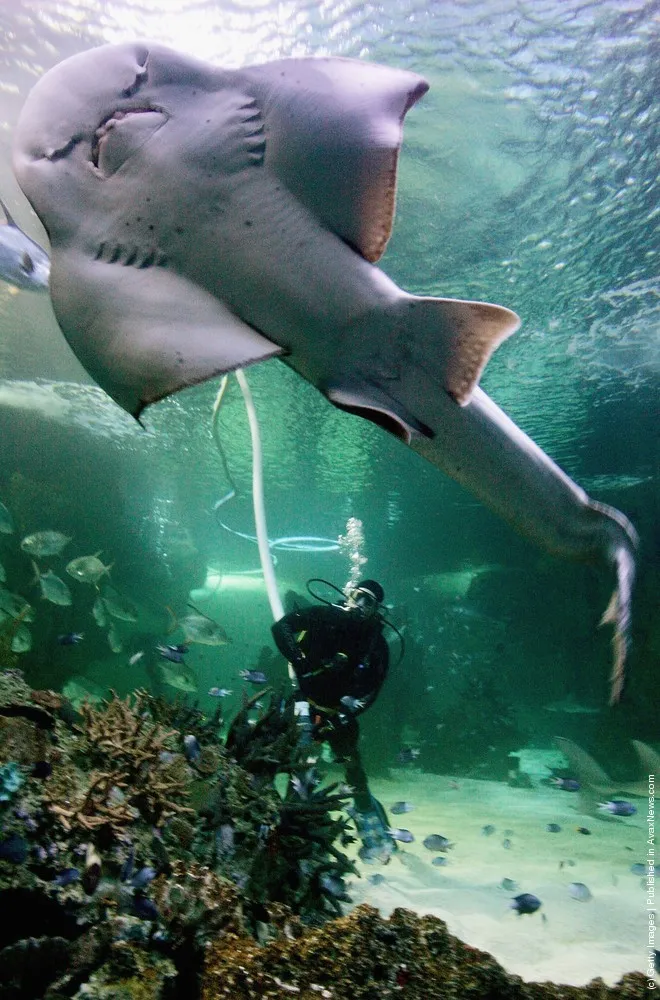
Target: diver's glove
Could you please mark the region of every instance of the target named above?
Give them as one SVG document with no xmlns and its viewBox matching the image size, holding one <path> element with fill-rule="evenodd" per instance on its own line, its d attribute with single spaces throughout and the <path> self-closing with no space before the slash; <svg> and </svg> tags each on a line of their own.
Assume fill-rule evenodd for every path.
<svg viewBox="0 0 660 1000">
<path fill-rule="evenodd" d="M 358 835 L 362 842 L 362 846 L 357 853 L 361 860 L 368 863 L 380 862 L 384 864 L 388 863 L 397 846 L 392 836 L 388 833 L 389 825 L 385 811 L 380 802 L 371 795 L 371 807 L 365 811 L 359 811 L 354 808 L 347 810 L 354 821 Z"/>
</svg>

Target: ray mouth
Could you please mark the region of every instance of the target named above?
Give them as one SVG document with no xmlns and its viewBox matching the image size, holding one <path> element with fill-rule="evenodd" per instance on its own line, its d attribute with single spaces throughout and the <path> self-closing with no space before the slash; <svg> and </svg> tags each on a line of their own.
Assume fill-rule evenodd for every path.
<svg viewBox="0 0 660 1000">
<path fill-rule="evenodd" d="M 162 109 L 151 106 L 141 106 L 124 109 L 118 108 L 101 120 L 94 133 L 91 146 L 91 161 L 95 168 L 101 169 L 104 148 L 109 138 L 111 139 L 118 127 L 129 125 L 141 121 L 138 117 L 142 115 L 159 116 L 161 119 L 160 126 L 167 118 Z M 145 141 L 146 135 L 139 144 Z"/>
</svg>

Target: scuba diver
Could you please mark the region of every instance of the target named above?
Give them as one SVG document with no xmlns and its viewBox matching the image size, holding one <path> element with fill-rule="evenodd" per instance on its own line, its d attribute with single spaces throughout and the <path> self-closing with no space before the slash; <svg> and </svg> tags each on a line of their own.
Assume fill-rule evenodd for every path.
<svg viewBox="0 0 660 1000">
<path fill-rule="evenodd" d="M 387 862 L 396 846 L 388 832 L 389 824 L 383 806 L 371 795 L 358 749 L 359 735 L 358 716 L 374 703 L 387 675 L 389 664 L 389 649 L 383 634 L 384 619 L 380 613 L 385 591 L 375 580 L 363 580 L 339 603 L 303 607 L 288 613 L 272 626 L 272 633 L 278 649 L 293 667 L 297 681 L 296 710 L 302 734 L 301 742 L 327 741 L 337 760 L 345 765 L 346 780 L 352 789 L 354 809 L 350 811 L 363 845 L 360 854 L 363 860 L 378 860 Z"/>
</svg>

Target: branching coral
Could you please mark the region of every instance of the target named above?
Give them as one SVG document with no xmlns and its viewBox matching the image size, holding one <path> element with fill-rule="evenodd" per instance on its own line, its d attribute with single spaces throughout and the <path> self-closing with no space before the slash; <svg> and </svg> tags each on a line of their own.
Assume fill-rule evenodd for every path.
<svg viewBox="0 0 660 1000">
<path fill-rule="evenodd" d="M 83 718 L 81 728 L 85 742 L 84 751 L 100 766 L 87 774 L 81 787 L 64 792 L 61 783 L 54 781 L 49 787 L 45 796 L 49 810 L 56 817 L 67 832 L 76 827 L 88 832 L 102 829 L 116 838 L 140 817 L 150 824 L 159 825 L 174 815 L 195 812 L 183 803 L 188 795 L 188 770 L 184 760 L 172 753 L 171 748 L 178 733 L 166 730 L 151 719 L 149 711 L 150 696 L 145 691 L 137 691 L 132 702 L 130 696 L 122 701 L 114 691 L 111 699 L 97 708 L 87 703 L 80 708 Z"/>
</svg>

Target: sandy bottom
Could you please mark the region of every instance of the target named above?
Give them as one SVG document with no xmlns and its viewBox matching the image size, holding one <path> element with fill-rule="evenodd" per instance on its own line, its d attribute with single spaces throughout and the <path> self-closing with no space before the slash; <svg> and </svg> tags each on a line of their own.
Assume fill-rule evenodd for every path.
<svg viewBox="0 0 660 1000">
<path fill-rule="evenodd" d="M 416 838 L 386 865 L 357 863 L 363 878 L 351 880 L 350 891 L 355 904 L 369 902 L 387 916 L 397 906 L 440 917 L 462 941 L 491 953 L 506 969 L 526 979 L 580 985 L 599 975 L 610 985 L 627 972 L 647 969 L 648 917 L 643 879 L 629 870 L 632 863 L 647 861 L 646 801 L 637 799 L 639 814 L 628 819 L 608 821 L 580 813 L 578 796 L 538 784 L 532 789 L 514 789 L 500 782 L 458 779 L 457 789 L 447 777 L 424 774 L 417 770 L 394 771 L 392 780 L 372 781 L 372 792 L 388 810 L 396 800 L 410 800 L 415 810 L 391 818 L 394 826 L 408 828 Z M 444 868 L 430 864 L 438 852 L 428 851 L 421 842 L 430 833 L 440 833 L 455 843 Z M 543 905 L 535 914 L 519 916 L 510 906 L 514 896 L 527 891 L 539 897 Z M 569 895 L 570 882 L 584 882 L 593 895 L 588 902 L 578 902 Z M 500 887 L 503 878 L 514 879 L 518 886 L 511 892 Z M 367 876 L 382 873 L 386 881 L 373 886 Z M 548 822 L 561 825 L 560 833 L 546 832 Z M 496 831 L 488 837 L 481 832 L 486 824 L 492 824 Z M 590 837 L 576 831 L 581 825 L 591 830 Z M 560 862 L 570 860 L 576 864 L 560 868 Z"/>
</svg>

